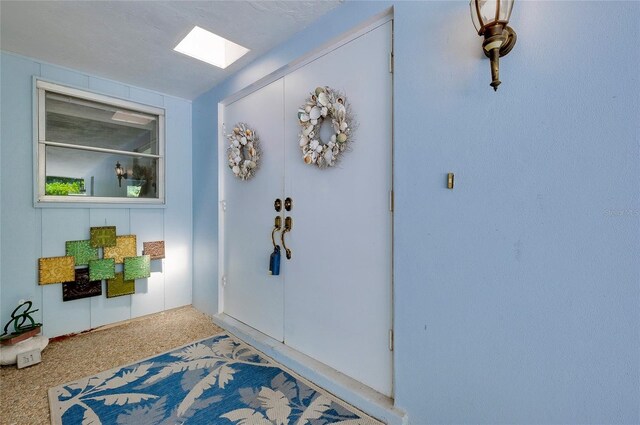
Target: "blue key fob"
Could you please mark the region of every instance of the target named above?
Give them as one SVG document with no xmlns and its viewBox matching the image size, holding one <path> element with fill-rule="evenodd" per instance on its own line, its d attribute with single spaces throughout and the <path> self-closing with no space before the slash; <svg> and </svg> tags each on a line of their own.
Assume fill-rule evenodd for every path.
<svg viewBox="0 0 640 425">
<path fill-rule="evenodd" d="M 269 271 L 270 275 L 279 275 L 280 273 L 280 260 L 281 256 L 280 251 L 280 247 L 276 245 L 273 252 L 270 257 L 269 267 Z"/>
</svg>

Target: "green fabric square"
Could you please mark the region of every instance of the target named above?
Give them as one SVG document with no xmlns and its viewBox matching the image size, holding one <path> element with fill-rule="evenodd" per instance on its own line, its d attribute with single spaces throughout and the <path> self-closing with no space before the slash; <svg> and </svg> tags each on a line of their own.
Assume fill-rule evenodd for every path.
<svg viewBox="0 0 640 425">
<path fill-rule="evenodd" d="M 90 260 L 94 260 L 98 259 L 98 249 L 92 247 L 89 240 L 82 240 L 80 241 L 68 241 L 65 243 L 66 251 L 66 255 L 75 257 L 75 266 L 87 265 Z"/>
<path fill-rule="evenodd" d="M 120 296 L 134 294 L 135 292 L 135 280 L 125 280 L 123 273 L 116 273 L 115 278 L 107 280 L 107 298 L 117 297 Z"/>
<path fill-rule="evenodd" d="M 89 262 L 90 280 L 92 281 L 106 279 L 111 279 L 115 277 L 115 260 L 111 258 L 112 259 L 108 259 L 90 260 Z"/>
<path fill-rule="evenodd" d="M 146 278 L 150 277 L 150 255 L 145 255 L 141 256 L 131 257 L 124 258 L 124 279 L 126 280 Z"/>
</svg>

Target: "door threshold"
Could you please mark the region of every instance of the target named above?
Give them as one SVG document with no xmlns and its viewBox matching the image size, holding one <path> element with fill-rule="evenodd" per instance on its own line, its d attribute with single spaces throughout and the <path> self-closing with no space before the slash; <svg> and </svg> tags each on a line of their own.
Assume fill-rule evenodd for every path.
<svg viewBox="0 0 640 425">
<path fill-rule="evenodd" d="M 408 421 L 406 414 L 394 406 L 394 400 L 342 373 L 274 339 L 223 313 L 212 316 L 214 323 L 239 339 L 250 345 L 305 378 L 367 414 L 390 425 L 407 425 Z"/>
</svg>

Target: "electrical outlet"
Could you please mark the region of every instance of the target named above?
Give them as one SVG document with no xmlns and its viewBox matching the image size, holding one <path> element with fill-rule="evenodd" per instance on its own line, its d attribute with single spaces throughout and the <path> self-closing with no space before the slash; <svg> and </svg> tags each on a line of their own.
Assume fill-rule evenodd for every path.
<svg viewBox="0 0 640 425">
<path fill-rule="evenodd" d="M 19 369 L 34 365 L 41 362 L 41 353 L 40 349 L 36 349 L 25 352 L 17 354 L 17 368 Z"/>
</svg>

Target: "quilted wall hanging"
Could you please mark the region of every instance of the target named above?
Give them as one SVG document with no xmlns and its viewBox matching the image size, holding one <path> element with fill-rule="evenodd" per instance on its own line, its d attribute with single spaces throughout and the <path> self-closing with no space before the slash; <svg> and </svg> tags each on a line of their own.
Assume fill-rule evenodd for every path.
<svg viewBox="0 0 640 425">
<path fill-rule="evenodd" d="M 61 283 L 63 302 L 102 295 L 102 281 L 106 280 L 106 298 L 135 294 L 135 280 L 148 278 L 151 274 L 151 260 L 165 259 L 165 241 L 151 241 L 143 242 L 143 255 L 137 256 L 137 235 L 117 235 L 115 226 L 101 226 L 89 228 L 90 239 L 66 241 L 64 247 L 66 256 L 39 258 L 38 263 L 38 285 Z"/>
</svg>

